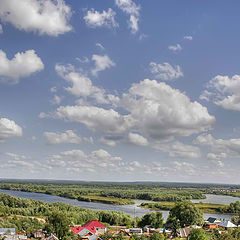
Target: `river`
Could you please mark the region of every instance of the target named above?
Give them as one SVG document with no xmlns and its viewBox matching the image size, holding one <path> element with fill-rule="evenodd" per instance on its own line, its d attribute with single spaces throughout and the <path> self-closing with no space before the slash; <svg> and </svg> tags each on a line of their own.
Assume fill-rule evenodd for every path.
<svg viewBox="0 0 240 240">
<path fill-rule="evenodd" d="M 26 192 L 7 190 L 0 189 L 0 193 L 4 193 L 13 196 L 23 198 L 36 200 L 40 200 L 47 203 L 61 202 L 88 209 L 97 210 L 118 211 L 123 212 L 129 214 L 134 217 L 135 216 L 141 217 L 146 213 L 150 212 L 150 210 L 137 207 L 143 202 L 150 202 L 145 200 L 135 200 L 135 204 L 131 205 L 115 205 L 99 203 L 87 202 L 55 196 L 46 194 Z M 228 196 L 220 195 L 206 194 L 206 199 L 198 200 L 193 200 L 193 202 L 215 203 L 218 204 L 230 204 L 231 202 L 240 201 L 240 198 Z M 209 214 L 205 213 L 204 218 L 206 219 L 211 216 L 211 217 L 215 217 L 219 219 L 230 219 L 232 215 L 222 214 Z M 168 217 L 169 211 L 162 211 L 163 217 L 165 221 Z"/>
</svg>

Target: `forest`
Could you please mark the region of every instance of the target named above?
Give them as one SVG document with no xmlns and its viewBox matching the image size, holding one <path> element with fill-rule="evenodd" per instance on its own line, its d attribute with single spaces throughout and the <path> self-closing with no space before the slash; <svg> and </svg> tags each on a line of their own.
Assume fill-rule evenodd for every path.
<svg viewBox="0 0 240 240">
<path fill-rule="evenodd" d="M 176 186 L 172 188 L 164 186 L 157 184 L 148 184 L 106 183 L 94 183 L 82 182 L 78 183 L 70 182 L 31 182 L 27 181 L 19 182 L 9 181 L 11 182 L 0 182 L 0 189 L 13 190 L 29 192 L 41 193 L 59 196 L 74 199 L 81 201 L 88 201 L 99 202 L 118 205 L 133 204 L 135 199 L 157 201 L 168 201 L 172 202 L 195 199 L 202 199 L 206 198 L 203 192 L 195 188 L 186 187 L 186 188 Z"/>
<path fill-rule="evenodd" d="M 63 203 L 45 203 L 41 201 L 36 200 L 24 199 L 19 198 L 10 196 L 5 194 L 0 194 L 0 213 L 1 217 L 0 222 L 0 227 L 8 226 L 8 227 L 12 226 L 13 222 L 21 216 L 21 221 L 25 221 L 24 217 L 36 217 L 31 220 L 27 220 L 28 224 L 35 224 L 40 221 L 35 222 L 36 219 L 42 218 L 43 220 L 54 213 L 58 211 L 64 214 L 68 218 L 71 225 L 82 224 L 88 221 L 93 220 L 98 220 L 107 224 L 113 225 L 115 224 L 128 226 L 133 224 L 134 220 L 131 216 L 124 213 L 111 211 L 101 211 L 85 209 L 77 207 Z M 12 220 L 12 224 L 8 225 L 8 221 L 11 223 Z M 24 227 L 25 223 L 23 223 L 21 227 Z"/>
</svg>

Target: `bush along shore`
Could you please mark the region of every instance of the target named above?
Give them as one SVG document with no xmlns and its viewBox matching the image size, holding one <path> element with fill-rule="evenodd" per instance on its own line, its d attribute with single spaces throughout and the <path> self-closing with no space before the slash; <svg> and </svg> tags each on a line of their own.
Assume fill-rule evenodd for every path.
<svg viewBox="0 0 240 240">
<path fill-rule="evenodd" d="M 200 209 L 205 213 L 217 213 L 234 214 L 238 213 L 240 210 L 240 202 L 238 201 L 234 202 L 236 203 L 232 203 L 229 205 L 216 204 L 204 203 L 195 203 L 194 205 Z M 145 208 L 152 210 L 158 210 L 156 211 L 163 210 L 170 210 L 174 207 L 175 203 L 173 202 L 158 202 L 156 203 L 143 203 L 139 205 L 140 207 Z"/>
</svg>

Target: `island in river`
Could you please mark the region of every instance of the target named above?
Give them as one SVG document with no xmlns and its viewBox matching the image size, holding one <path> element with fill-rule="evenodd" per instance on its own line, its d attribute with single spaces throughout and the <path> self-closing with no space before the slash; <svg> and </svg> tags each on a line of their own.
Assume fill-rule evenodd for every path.
<svg viewBox="0 0 240 240">
<path fill-rule="evenodd" d="M 169 211 L 176 201 L 191 200 L 194 202 L 204 202 L 197 205 L 206 213 L 217 214 L 221 218 L 226 218 L 227 215 L 223 215 L 222 213 L 227 213 L 228 217 L 232 214 L 229 210 L 227 205 L 240 199 L 229 196 L 225 196 L 208 194 L 204 193 L 211 190 L 210 186 L 186 184 L 181 185 L 177 184 L 155 183 L 105 183 L 93 182 L 89 183 L 85 182 L 78 183 L 74 182 L 61 182 L 57 181 L 53 182 L 33 181 L 2 181 L 0 184 L 0 188 L 7 190 L 2 192 L 15 196 L 29 198 L 33 198 L 32 193 L 38 199 L 48 202 L 51 195 L 51 202 L 64 202 L 86 208 L 102 210 L 125 212 L 133 216 L 138 216 L 140 217 L 151 210 L 160 210 L 163 212 L 163 216 L 167 216 Z M 213 190 L 216 190 L 217 186 L 212 186 Z M 223 188 L 229 188 L 224 185 Z M 20 195 L 24 195 L 25 192 L 25 196 L 18 196 Z"/>
</svg>

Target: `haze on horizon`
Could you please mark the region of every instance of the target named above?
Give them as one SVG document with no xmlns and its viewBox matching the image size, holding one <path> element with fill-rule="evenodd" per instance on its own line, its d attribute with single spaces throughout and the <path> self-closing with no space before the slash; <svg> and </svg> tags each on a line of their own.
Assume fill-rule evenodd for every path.
<svg viewBox="0 0 240 240">
<path fill-rule="evenodd" d="M 94 181 L 125 181 L 190 182 L 239 184 L 240 176 L 240 117 L 240 39 L 239 14 L 240 2 L 235 0 L 230 3 L 214 0 L 203 3 L 195 0 L 181 1 L 176 0 L 160 1 L 126 0 L 83 0 L 79 1 L 49 0 L 0 0 L 0 178 L 17 179 L 58 179 Z"/>
</svg>

